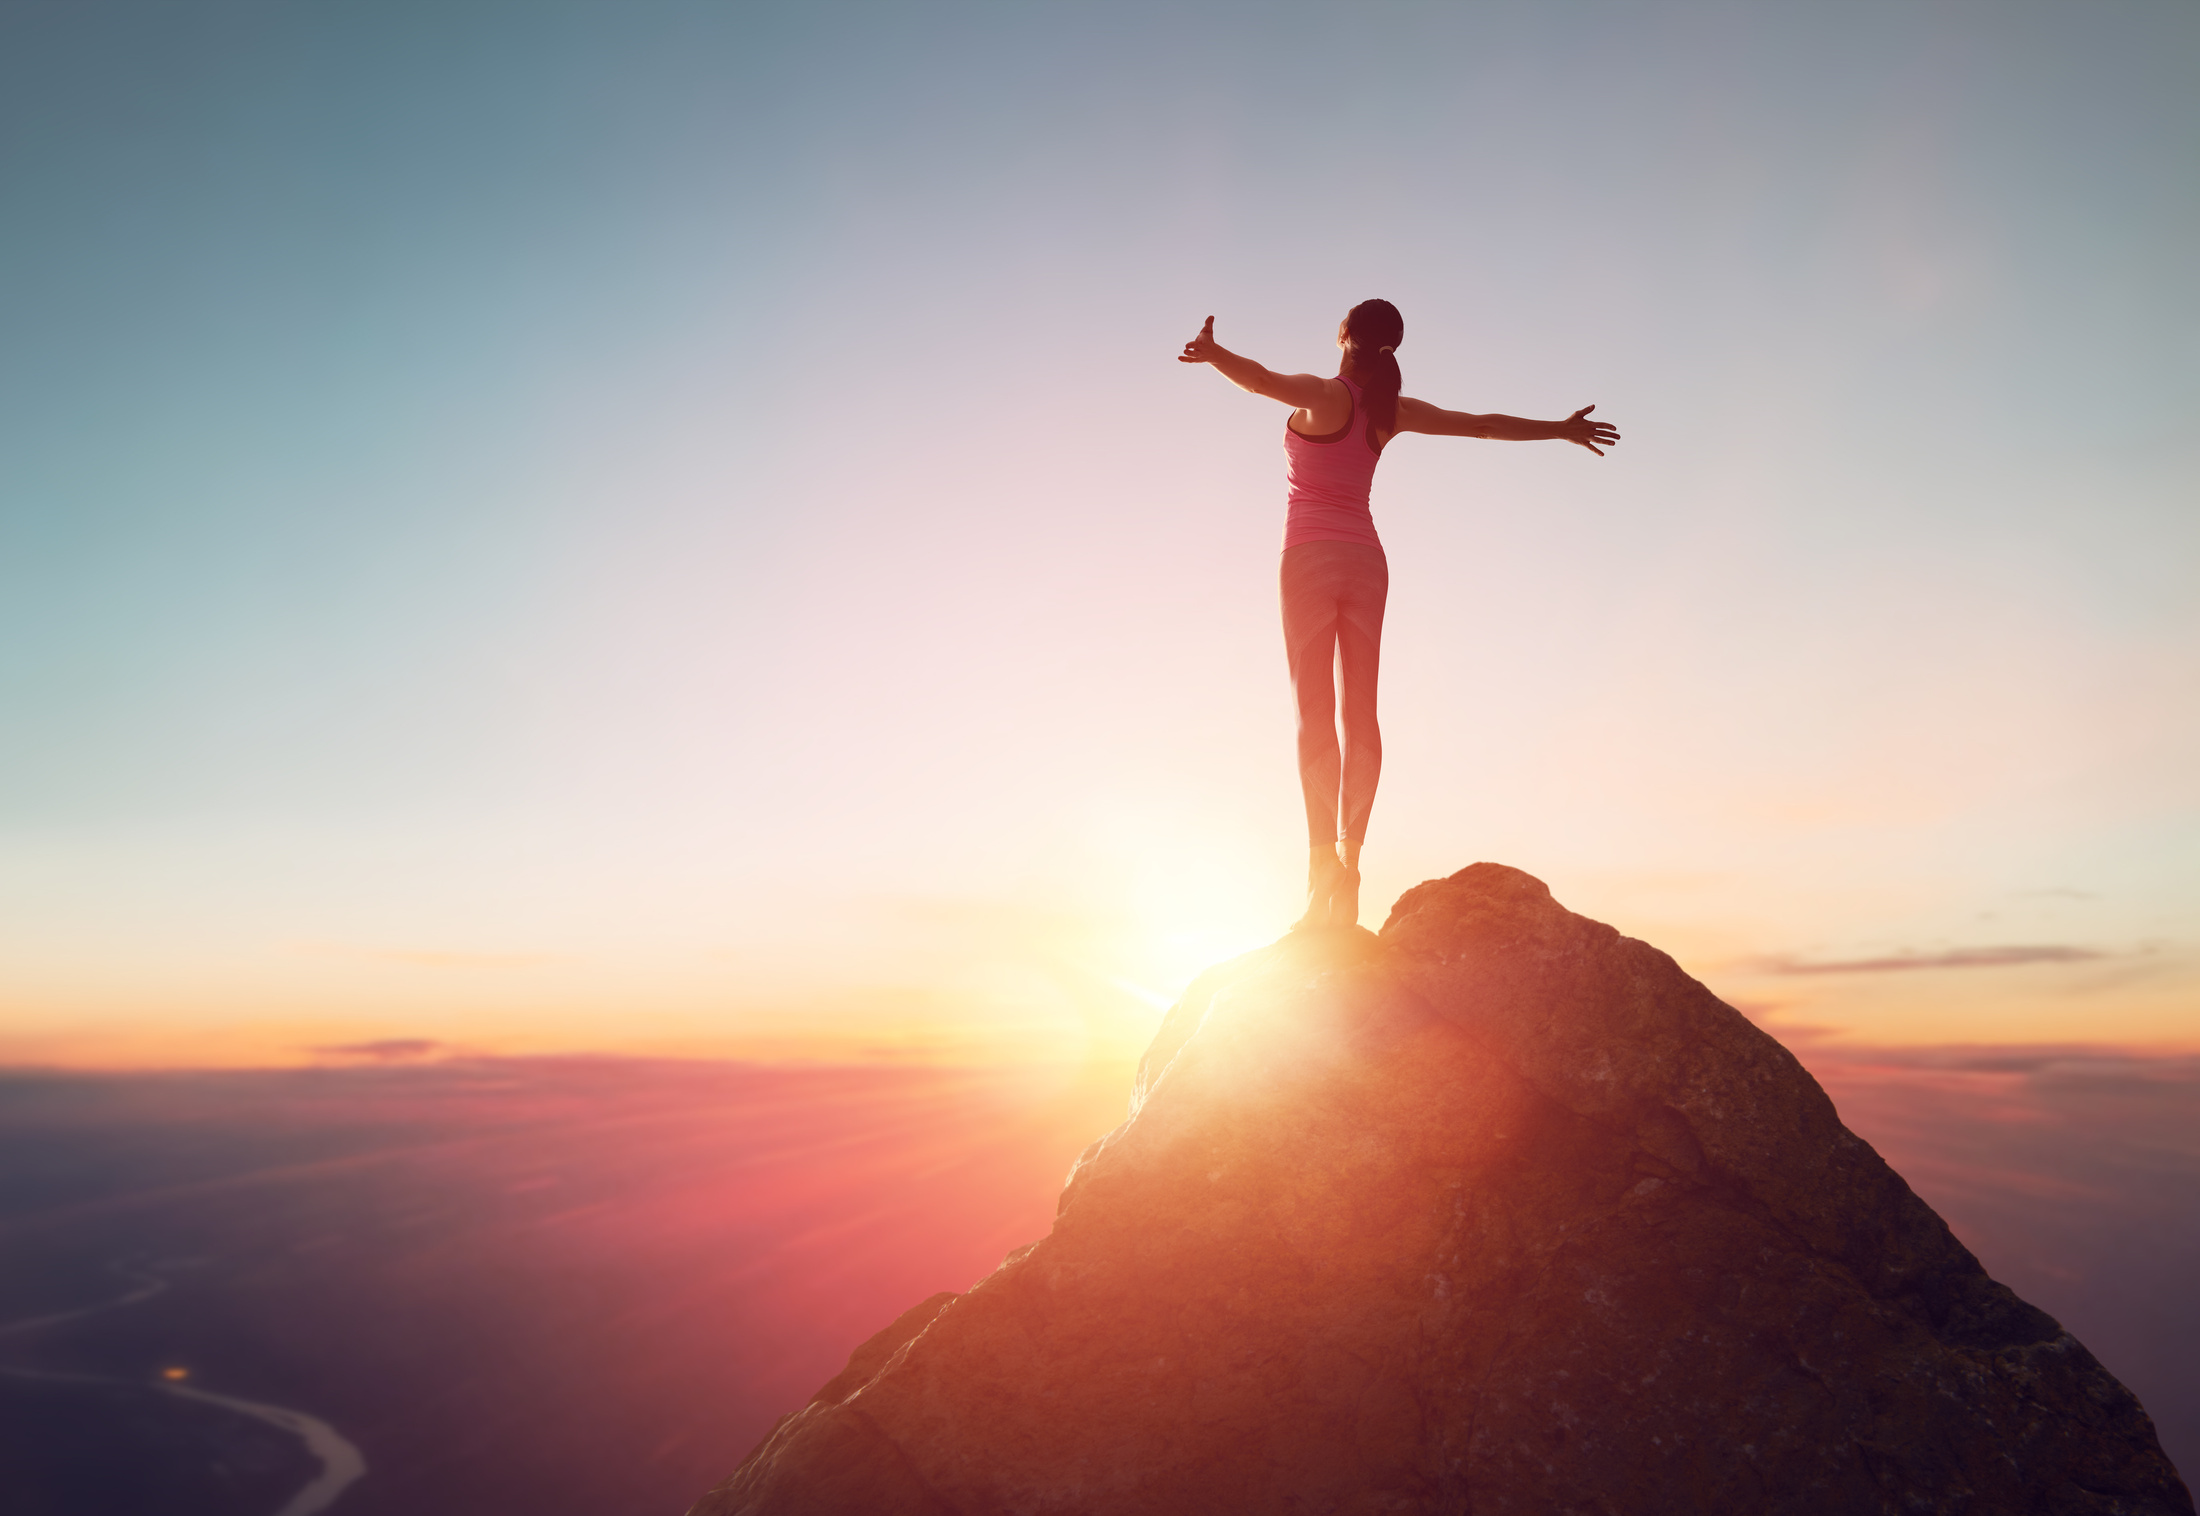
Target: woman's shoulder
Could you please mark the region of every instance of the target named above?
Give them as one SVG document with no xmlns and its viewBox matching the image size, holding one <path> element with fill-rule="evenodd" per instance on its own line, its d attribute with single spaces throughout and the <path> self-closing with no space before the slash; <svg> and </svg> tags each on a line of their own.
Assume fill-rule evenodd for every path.
<svg viewBox="0 0 2200 1516">
<path fill-rule="evenodd" d="M 1317 404 L 1300 408 L 1287 421 L 1287 430 L 1310 439 L 1328 440 L 1346 426 L 1357 413 L 1358 390 L 1340 376 L 1324 378 L 1322 398 Z"/>
</svg>

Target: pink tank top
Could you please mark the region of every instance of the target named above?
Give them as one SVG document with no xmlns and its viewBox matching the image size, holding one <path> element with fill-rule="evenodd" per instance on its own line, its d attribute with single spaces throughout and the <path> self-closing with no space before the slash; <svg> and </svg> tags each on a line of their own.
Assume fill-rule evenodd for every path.
<svg viewBox="0 0 2200 1516">
<path fill-rule="evenodd" d="M 1302 542 L 1333 540 L 1380 546 L 1369 504 L 1372 477 L 1380 454 L 1367 441 L 1365 419 L 1359 408 L 1361 388 L 1354 380 L 1343 378 L 1353 403 L 1351 412 L 1341 430 L 1321 437 L 1306 437 L 1286 426 L 1287 517 L 1283 545 L 1285 550 Z"/>
</svg>

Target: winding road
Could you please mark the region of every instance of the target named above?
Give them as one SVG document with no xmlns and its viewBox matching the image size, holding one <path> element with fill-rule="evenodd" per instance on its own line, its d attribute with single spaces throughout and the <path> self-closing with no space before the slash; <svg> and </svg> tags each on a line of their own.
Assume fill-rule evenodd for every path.
<svg viewBox="0 0 2200 1516">
<path fill-rule="evenodd" d="M 320 1473 L 292 1496 L 273 1516 L 318 1516 L 368 1470 L 361 1451 L 326 1422 L 301 1411 L 218 1394 L 176 1381 L 122 1379 L 0 1365 L 0 1375 L 21 1380 L 150 1389 L 176 1398 L 214 1405 L 264 1422 L 298 1438 L 320 1465 Z M 0 1338 L 15 1336 L 142 1303 L 168 1290 L 168 1281 L 158 1275 L 116 1264 L 111 1270 L 131 1282 L 132 1288 L 115 1298 L 88 1306 L 0 1323 Z"/>
</svg>

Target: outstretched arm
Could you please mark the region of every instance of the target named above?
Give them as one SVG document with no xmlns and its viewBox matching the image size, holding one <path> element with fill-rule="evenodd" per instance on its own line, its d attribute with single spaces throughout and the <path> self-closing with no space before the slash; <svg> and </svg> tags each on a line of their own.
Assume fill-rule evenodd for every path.
<svg viewBox="0 0 2200 1516">
<path fill-rule="evenodd" d="M 1209 316 L 1198 335 L 1184 345 L 1179 362 L 1209 364 L 1239 388 L 1310 412 L 1321 405 L 1334 385 L 1341 396 L 1343 388 L 1337 381 L 1310 374 L 1285 375 L 1274 373 L 1255 361 L 1224 349 L 1213 338 L 1214 317 Z"/>
<path fill-rule="evenodd" d="M 1411 397 L 1400 397 L 1397 415 L 1397 431 L 1509 441 L 1563 440 L 1585 447 L 1601 456 L 1605 447 L 1615 445 L 1620 436 L 1608 423 L 1586 419 L 1595 406 L 1587 406 L 1561 421 L 1539 421 L 1498 414 L 1481 414 L 1447 411 Z"/>
</svg>

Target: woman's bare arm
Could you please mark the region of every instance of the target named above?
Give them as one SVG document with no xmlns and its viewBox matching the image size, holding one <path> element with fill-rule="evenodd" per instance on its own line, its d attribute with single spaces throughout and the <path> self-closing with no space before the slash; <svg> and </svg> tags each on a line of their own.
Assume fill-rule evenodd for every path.
<svg viewBox="0 0 2200 1516">
<path fill-rule="evenodd" d="M 1481 414 L 1447 411 L 1411 397 L 1400 397 L 1396 431 L 1508 441 L 1563 440 L 1585 447 L 1601 456 L 1605 447 L 1615 445 L 1620 435 L 1607 423 L 1586 419 L 1595 406 L 1587 406 L 1561 421 L 1539 421 L 1498 414 Z"/>
<path fill-rule="evenodd" d="M 1274 373 L 1257 362 L 1224 349 L 1213 338 L 1214 317 L 1209 316 L 1199 334 L 1185 344 L 1179 362 L 1209 364 L 1239 388 L 1317 414 L 1326 409 L 1336 410 L 1338 425 L 1349 404 L 1349 396 L 1340 381 L 1311 374 L 1286 375 Z"/>
</svg>

